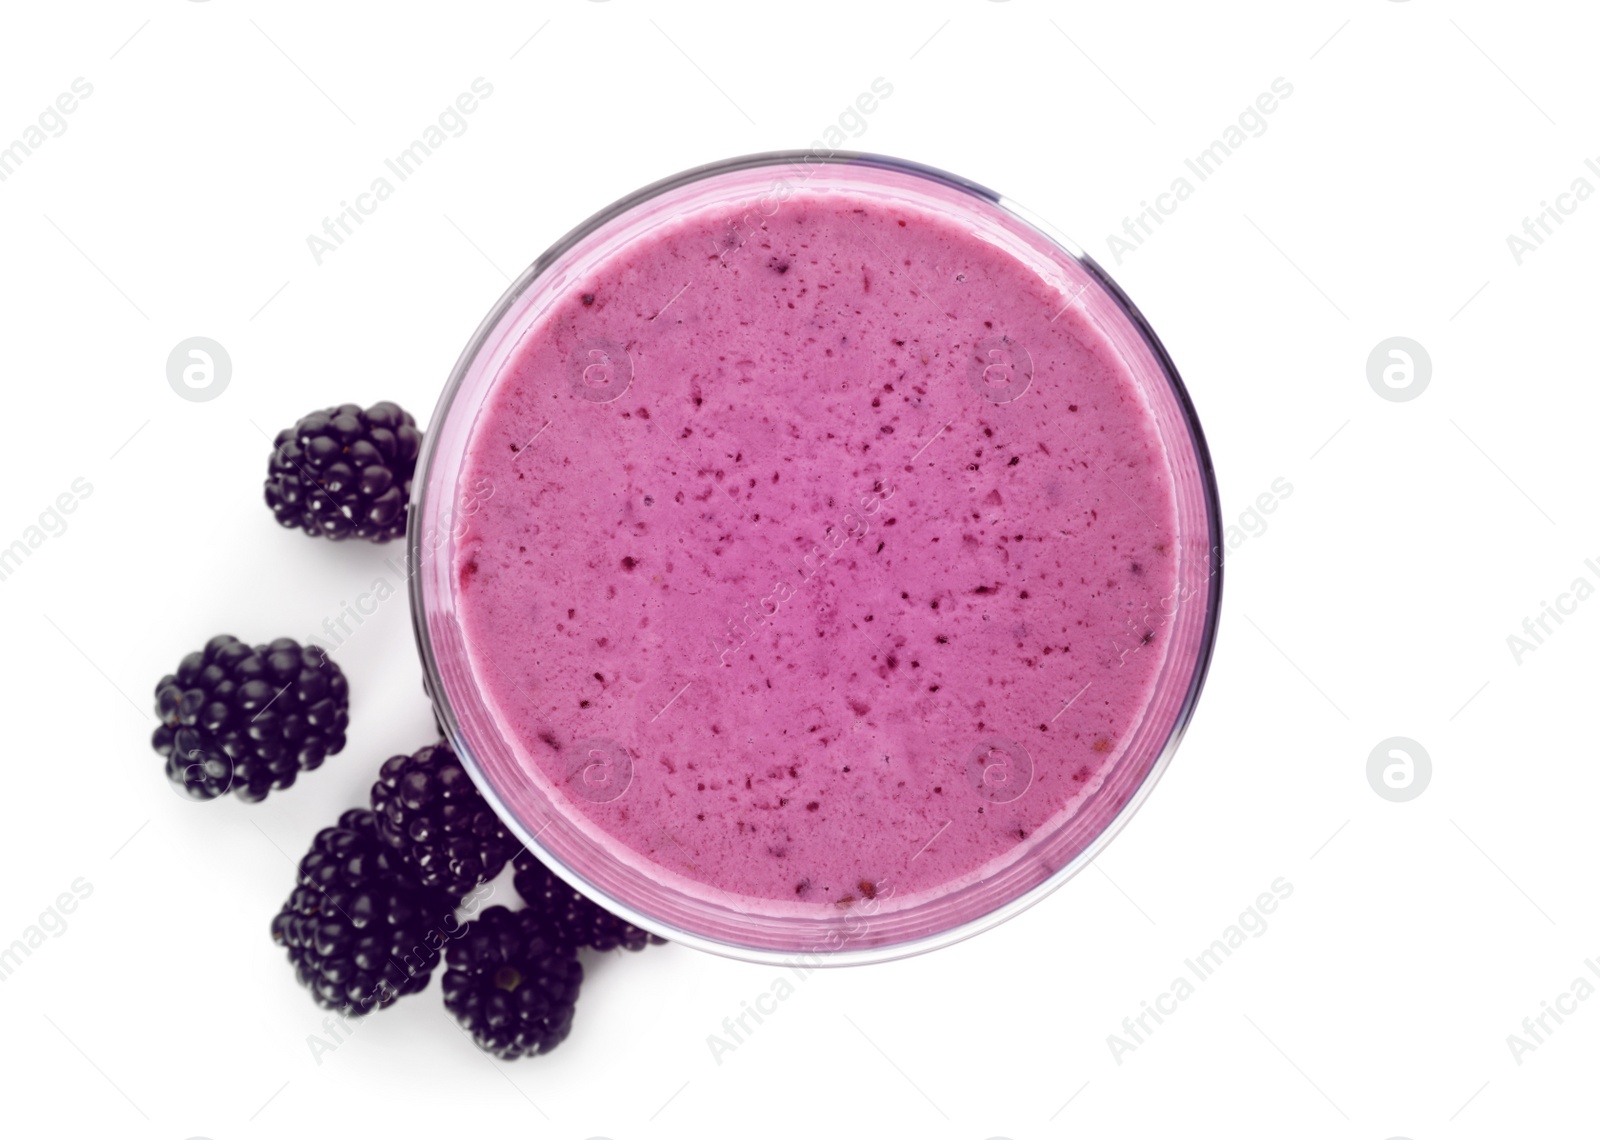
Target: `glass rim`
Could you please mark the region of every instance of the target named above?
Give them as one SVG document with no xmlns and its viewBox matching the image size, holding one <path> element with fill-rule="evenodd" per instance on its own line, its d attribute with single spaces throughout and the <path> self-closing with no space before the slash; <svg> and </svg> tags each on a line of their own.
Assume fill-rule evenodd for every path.
<svg viewBox="0 0 1600 1140">
<path fill-rule="evenodd" d="M 1093 256 L 1030 210 L 981 184 L 915 161 L 865 152 L 784 150 L 749 154 L 692 167 L 642 187 L 594 213 L 547 248 L 507 288 L 474 331 L 451 372 L 423 436 L 410 502 L 406 541 L 411 617 L 424 672 L 424 686 L 447 739 L 492 810 L 525 849 L 568 885 L 630 923 L 676 943 L 735 960 L 781 966 L 847 966 L 899 960 L 955 944 L 993 928 L 1037 904 L 1087 867 L 1129 823 L 1169 766 L 1193 716 L 1211 664 L 1220 618 L 1224 553 L 1221 508 L 1213 461 L 1194 404 L 1173 360 L 1141 311 Z M 1205 512 L 1209 566 L 1203 619 L 1187 687 L 1163 746 L 1122 806 L 1080 851 L 1040 882 L 990 910 L 939 932 L 874 946 L 793 950 L 746 945 L 679 928 L 635 910 L 630 904 L 593 885 L 545 847 L 506 802 L 465 743 L 460 724 L 447 697 L 426 616 L 422 564 L 423 516 L 439 432 L 469 372 L 504 317 L 545 272 L 578 244 L 614 220 L 666 193 L 726 174 L 799 163 L 875 167 L 935 182 L 998 207 L 1061 249 L 1087 272 L 1131 325 L 1167 383 L 1192 446 Z"/>
</svg>

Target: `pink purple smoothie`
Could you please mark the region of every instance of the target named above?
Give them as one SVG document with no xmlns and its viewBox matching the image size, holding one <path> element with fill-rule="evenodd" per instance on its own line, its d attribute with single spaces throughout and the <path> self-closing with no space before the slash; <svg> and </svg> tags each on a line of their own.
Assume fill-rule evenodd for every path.
<svg viewBox="0 0 1600 1140">
<path fill-rule="evenodd" d="M 530 774 L 624 859 L 779 913 L 947 890 L 1007 861 L 1096 790 L 1149 701 L 1168 637 L 1158 613 L 1176 583 L 1174 490 L 1149 407 L 1105 337 L 1061 289 L 966 225 L 923 206 L 837 190 L 801 188 L 756 230 L 731 240 L 724 207 L 660 224 L 578 281 L 526 331 L 474 424 L 463 481 L 488 495 L 456 547 L 453 572 L 473 675 Z M 583 767 L 625 751 L 633 772 L 625 790 L 584 788 Z"/>
</svg>

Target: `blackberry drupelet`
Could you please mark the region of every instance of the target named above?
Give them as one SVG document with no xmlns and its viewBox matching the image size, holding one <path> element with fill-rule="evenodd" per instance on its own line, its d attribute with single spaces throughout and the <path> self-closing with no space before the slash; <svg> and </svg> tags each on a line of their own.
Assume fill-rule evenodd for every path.
<svg viewBox="0 0 1600 1140">
<path fill-rule="evenodd" d="M 290 787 L 300 772 L 315 769 L 344 747 L 348 716 L 348 684 L 342 670 L 320 649 L 284 637 L 254 648 L 230 635 L 217 635 L 199 651 L 188 654 L 155 688 L 155 709 L 161 723 L 152 734 L 152 747 L 165 758 L 168 778 L 189 797 L 209 801 L 231 790 L 242 799 L 257 803 L 272 790 Z"/>
<path fill-rule="evenodd" d="M 581 947 L 607 952 L 620 947 L 630 951 L 638 951 L 651 944 L 664 944 L 666 940 L 629 923 L 604 909 L 578 892 L 554 874 L 524 849 L 514 857 L 514 887 L 532 910 L 540 914 L 559 940 Z"/>
<path fill-rule="evenodd" d="M 575 948 L 554 935 L 536 912 L 530 909 L 514 912 L 498 905 L 487 908 L 450 949 L 442 984 L 445 1006 L 480 1048 L 503 1060 L 548 1052 L 568 1036 L 583 975 Z"/>
<path fill-rule="evenodd" d="M 382 543 L 405 534 L 408 502 L 422 436 L 411 415 L 392 402 L 384 401 L 364 410 L 351 403 L 308 414 L 276 437 L 265 486 L 265 498 L 280 525 L 336 540 L 354 537 Z"/>
<path fill-rule="evenodd" d="M 446 743 L 425 747 L 412 756 L 398 755 L 385 762 L 371 791 L 371 803 L 381 837 L 402 856 L 412 875 L 424 886 L 440 889 L 457 898 L 499 874 L 520 845 L 512 839 Z"/>
<path fill-rule="evenodd" d="M 316 1005 L 359 1017 L 425 987 L 447 940 L 443 928 L 454 926 L 454 904 L 448 897 L 421 887 L 403 873 L 394 856 L 378 836 L 372 812 L 352 810 L 341 815 L 337 826 L 320 831 L 299 867 L 297 885 L 271 925 L 273 941 L 286 948 L 298 981 L 309 989 Z"/>
</svg>

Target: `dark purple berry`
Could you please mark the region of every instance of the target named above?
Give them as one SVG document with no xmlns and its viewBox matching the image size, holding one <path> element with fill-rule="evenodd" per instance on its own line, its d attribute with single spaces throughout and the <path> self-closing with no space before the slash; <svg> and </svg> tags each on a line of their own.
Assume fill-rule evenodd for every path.
<svg viewBox="0 0 1600 1140">
<path fill-rule="evenodd" d="M 422 437 L 411 415 L 387 400 L 364 410 L 351 403 L 309 414 L 277 435 L 265 485 L 265 498 L 280 525 L 337 540 L 353 537 L 382 543 L 402 536 L 406 530 L 407 507 Z"/>
<path fill-rule="evenodd" d="M 569 1035 L 583 973 L 574 947 L 558 940 L 531 909 L 513 912 L 496 905 L 485 910 L 448 949 L 447 969 L 442 982 L 445 1006 L 481 1049 L 505 1060 L 549 1052 Z"/>
<path fill-rule="evenodd" d="M 383 766 L 370 794 L 381 837 L 403 858 L 410 871 L 426 887 L 442 889 L 458 899 L 480 883 L 496 877 L 520 846 L 508 833 L 447 744 L 423 747 L 414 756 L 393 756 Z"/>
<path fill-rule="evenodd" d="M 297 978 L 320 1007 L 341 1010 L 345 1017 L 363 1015 L 425 987 L 448 941 L 445 931 L 455 929 L 454 904 L 447 896 L 421 887 L 407 877 L 377 833 L 372 813 L 353 809 L 341 816 L 337 826 L 322 830 L 299 865 L 297 885 L 270 927 L 274 941 L 286 949 Z"/>
<path fill-rule="evenodd" d="M 212 638 L 202 650 L 189 654 L 155 688 L 155 710 L 160 723 L 152 735 L 152 747 L 167 760 L 167 776 L 184 794 L 199 800 L 215 799 L 231 790 L 246 802 L 258 802 L 272 790 L 290 787 L 300 772 L 314 769 L 343 748 L 348 720 L 348 685 L 342 670 L 319 648 L 284 638 L 252 647 L 227 634 Z"/>
<path fill-rule="evenodd" d="M 556 876 L 530 853 L 524 850 L 514 857 L 514 887 L 532 911 L 537 912 L 559 940 L 575 946 L 605 951 L 621 948 L 635 952 L 651 944 L 664 944 L 665 940 L 625 921 L 600 907 Z"/>
</svg>

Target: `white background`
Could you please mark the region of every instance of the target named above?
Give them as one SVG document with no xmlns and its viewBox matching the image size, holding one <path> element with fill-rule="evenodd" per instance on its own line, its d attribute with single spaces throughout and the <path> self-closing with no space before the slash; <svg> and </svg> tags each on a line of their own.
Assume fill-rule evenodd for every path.
<svg viewBox="0 0 1600 1140">
<path fill-rule="evenodd" d="M 1519 1065 L 1505 1040 L 1600 957 L 1592 704 L 1600 602 L 1587 602 L 1519 665 L 1505 639 L 1600 557 L 1592 516 L 1596 199 L 1517 265 L 1505 238 L 1600 158 L 1592 5 L 1339 1 L 1204 4 L 930 3 L 322 5 L 137 1 L 8 7 L 0 31 L 0 146 L 82 76 L 94 92 L 0 188 L 5 439 L 0 466 L 0 545 L 10 544 L 79 476 L 94 492 L 0 589 L 7 770 L 0 802 L 0 945 L 20 936 L 80 876 L 94 892 L 0 987 L 0 1109 L 7 1134 L 226 1138 L 470 1132 L 547 1137 L 1170 1135 L 1414 1138 L 1570 1134 L 1591 1118 L 1600 1000 L 1587 1001 Z M 572 1038 L 551 1056 L 499 1065 L 458 1034 L 431 990 L 371 1018 L 318 1065 L 306 1041 L 322 1024 L 267 932 L 313 834 L 363 797 L 381 759 L 432 738 L 405 601 L 388 601 L 339 652 L 355 693 L 348 750 L 263 805 L 189 803 L 172 794 L 147 743 L 153 683 L 215 632 L 305 638 L 374 580 L 391 550 L 317 542 L 275 527 L 259 496 L 271 434 L 316 406 L 395 398 L 426 420 L 456 355 L 509 278 L 592 211 L 660 176 L 733 154 L 810 144 L 880 75 L 895 88 L 850 145 L 937 165 L 1003 190 L 1073 236 L 1112 269 L 1168 344 L 1204 417 L 1230 521 L 1282 476 L 1294 491 L 1229 560 L 1222 627 L 1209 684 L 1184 747 L 1149 803 L 1092 869 L 1007 926 L 929 957 L 812 977 L 739 1050 L 715 1062 L 705 1040 L 777 973 L 672 947 L 591 962 Z M 480 75 L 495 91 L 452 139 L 319 267 L 306 239 Z M 1118 1065 L 1106 1041 L 1280 875 L 1294 895 L 1179 1011 Z M 1294 95 L 1120 266 L 1105 241 L 1280 76 Z M 1410 403 L 1380 400 L 1365 378 L 1368 352 L 1394 334 L 1415 338 L 1432 356 L 1432 384 Z M 227 347 L 233 381 L 214 402 L 185 402 L 167 386 L 168 351 L 195 334 Z M 1432 755 L 1432 783 L 1408 804 L 1380 799 L 1364 774 L 1374 744 L 1401 734 Z"/>
</svg>

